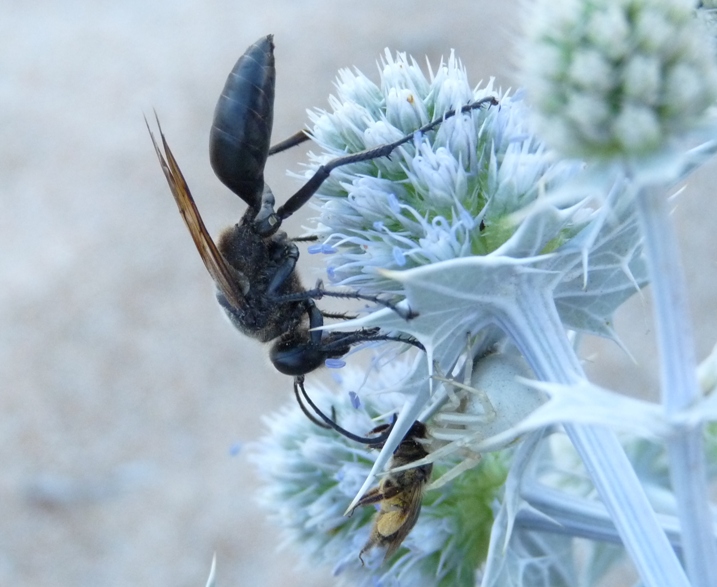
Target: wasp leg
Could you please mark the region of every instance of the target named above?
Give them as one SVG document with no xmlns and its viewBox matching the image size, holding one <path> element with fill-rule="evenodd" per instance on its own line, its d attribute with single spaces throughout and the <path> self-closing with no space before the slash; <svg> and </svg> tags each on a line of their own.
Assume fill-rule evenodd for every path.
<svg viewBox="0 0 717 587">
<path fill-rule="evenodd" d="M 268 152 L 269 156 L 285 151 L 311 139 L 306 130 L 301 130 L 293 135 L 271 147 Z"/>
<path fill-rule="evenodd" d="M 346 313 L 339 313 L 327 312 L 322 310 L 321 313 L 324 318 L 329 318 L 339 320 L 350 320 L 357 319 L 359 315 L 355 315 Z"/>
<path fill-rule="evenodd" d="M 323 355 L 329 357 L 334 354 L 341 356 L 347 353 L 352 345 L 365 342 L 384 341 L 395 341 L 409 344 L 425 351 L 425 347 L 417 340 L 412 337 L 407 337 L 379 334 L 380 330 L 378 327 L 347 332 L 331 332 L 324 334 L 320 329 L 323 325 L 323 315 L 311 298 L 308 309 L 311 343 L 319 349 Z"/>
<path fill-rule="evenodd" d="M 347 332 L 332 332 L 325 334 L 320 329 L 323 325 L 324 313 L 320 311 L 311 298 L 309 298 L 307 312 L 309 316 L 310 343 L 324 355 L 330 357 L 335 354 L 342 356 L 347 353 L 352 345 L 364 342 L 385 341 L 394 341 L 409 344 L 425 351 L 425 347 L 417 340 L 412 337 L 405 337 L 379 334 L 380 330 L 378 327 Z"/>
<path fill-rule="evenodd" d="M 322 350 L 327 354 L 344 347 L 365 342 L 384 341 L 395 341 L 411 345 L 425 352 L 425 348 L 419 341 L 412 337 L 405 337 L 390 335 L 377 334 L 379 328 L 374 329 L 353 331 L 354 332 L 331 332 L 322 339 L 321 344 Z"/>
<path fill-rule="evenodd" d="M 416 133 L 424 133 L 432 130 L 448 118 L 454 116 L 458 113 L 463 113 L 479 108 L 485 104 L 496 105 L 497 101 L 493 96 L 465 105 L 460 109 L 447 112 L 443 117 L 429 123 L 398 140 L 378 147 L 334 159 L 319 167 L 307 183 L 288 199 L 286 203 L 277 210 L 277 214 L 282 220 L 287 218 L 297 211 L 314 195 L 321 185 L 329 176 L 332 170 L 340 166 L 387 156 L 396 148 L 412 140 Z"/>
<path fill-rule="evenodd" d="M 355 292 L 336 292 L 324 289 L 323 284 L 319 279 L 314 289 L 294 294 L 288 294 L 277 297 L 273 300 L 279 303 L 285 303 L 299 301 L 309 298 L 314 299 L 320 299 L 324 297 L 331 297 L 345 299 L 356 299 L 368 301 L 381 305 L 390 309 L 406 320 L 413 319 L 419 315 L 410 309 L 406 310 L 399 308 L 391 302 L 382 299 L 377 296 Z"/>
<path fill-rule="evenodd" d="M 316 235 L 307 235 L 309 236 L 297 237 L 292 237 L 290 240 L 293 242 L 314 242 L 319 240 L 319 237 Z"/>
<path fill-rule="evenodd" d="M 345 299 L 357 299 L 369 301 L 380 305 L 390 309 L 406 320 L 410 320 L 418 316 L 418 313 L 410 309 L 406 310 L 399 308 L 393 303 L 370 294 L 362 294 L 359 292 L 337 292 L 324 289 L 322 284 L 312 290 L 308 290 L 304 293 L 311 295 L 312 299 L 320 299 L 323 297 L 331 297 Z"/>
</svg>

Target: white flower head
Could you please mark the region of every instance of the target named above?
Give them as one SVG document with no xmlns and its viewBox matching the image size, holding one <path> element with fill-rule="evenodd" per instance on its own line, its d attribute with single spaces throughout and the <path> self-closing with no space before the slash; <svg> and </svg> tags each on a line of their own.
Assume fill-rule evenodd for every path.
<svg viewBox="0 0 717 587">
<path fill-rule="evenodd" d="M 694 3 L 687 0 L 546 0 L 533 3 L 527 11 L 525 22 L 526 39 L 522 49 L 521 61 L 525 86 L 535 107 L 538 130 L 554 148 L 571 156 L 596 157 L 602 159 L 647 155 L 660 149 L 673 138 L 679 138 L 704 121 L 706 112 L 717 97 L 717 67 L 713 40 L 695 16 Z"/>
<path fill-rule="evenodd" d="M 522 93 L 506 94 L 493 90 L 493 83 L 475 88 L 470 85 L 464 68 L 453 55 L 426 78 L 414 60 L 401 53 L 393 56 L 387 51 L 383 59 L 381 85 L 375 85 L 359 72 L 342 71 L 337 82 L 337 96 L 329 100 L 333 110 L 309 113 L 314 124 L 311 135 L 324 152 L 310 155 L 312 163 L 307 174 L 330 159 L 395 141 L 450 112 L 493 95 L 500 103 L 450 117 L 429 133 L 419 134 L 389 155 L 335 169 L 312 200 L 321 211 L 315 231 L 323 240 L 324 250 L 333 252 L 327 263 L 331 282 L 377 292 L 397 292 L 399 284 L 382 276 L 378 270 L 404 270 L 456 258 L 487 254 L 505 244 L 518 229 L 521 222 L 513 214 L 536 202 L 541 192 L 560 185 L 578 169 L 578 162 L 550 161 L 541 142 L 530 133 Z M 553 249 L 580 230 L 581 224 L 568 221 L 549 235 Z"/>
</svg>

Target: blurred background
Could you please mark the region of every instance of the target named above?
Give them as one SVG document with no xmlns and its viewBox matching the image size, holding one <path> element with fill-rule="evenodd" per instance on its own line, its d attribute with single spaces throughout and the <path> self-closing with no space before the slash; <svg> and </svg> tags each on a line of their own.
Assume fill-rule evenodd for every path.
<svg viewBox="0 0 717 587">
<path fill-rule="evenodd" d="M 291 549 L 277 550 L 279 534 L 256 504 L 257 479 L 242 447 L 262 434 L 261 416 L 292 400 L 290 379 L 273 372 L 263 346 L 234 332 L 215 304 L 212 285 L 179 216 L 152 149 L 143 118 L 155 110 L 212 234 L 240 218 L 245 205 L 218 182 L 208 164 L 208 133 L 217 97 L 237 57 L 262 34 L 275 34 L 277 69 L 274 139 L 282 139 L 305 125 L 307 108 L 326 107 L 338 68 L 356 66 L 377 81 L 376 62 L 386 46 L 435 63 L 454 48 L 475 84 L 496 75 L 499 86 L 515 88 L 513 55 L 517 16 L 513 4 L 478 0 L 456 0 L 448 4 L 418 0 L 335 2 L 328 0 L 233 0 L 95 1 L 3 0 L 0 21 L 0 240 L 0 585 L 146 585 L 184 587 L 204 585 L 214 551 L 218 558 L 218 585 L 334 585 L 329 568 L 295 572 L 301 561 Z M 716 166 L 697 174 L 675 204 L 691 290 L 698 356 L 703 357 L 717 339 L 715 281 L 717 236 L 706 220 L 717 217 L 717 202 L 711 191 Z M 617 329 L 637 363 L 626 357 L 614 343 L 588 340 L 583 352 L 589 370 L 600 383 L 657 397 L 649 294 L 634 297 L 618 314 Z M 265 174 L 280 203 L 300 186 L 285 170 L 297 170 L 304 151 L 298 149 L 272 158 Z M 312 283 L 320 274 L 306 254 L 300 261 L 305 282 Z M 302 216 L 286 224 L 288 234 L 301 234 Z"/>
</svg>

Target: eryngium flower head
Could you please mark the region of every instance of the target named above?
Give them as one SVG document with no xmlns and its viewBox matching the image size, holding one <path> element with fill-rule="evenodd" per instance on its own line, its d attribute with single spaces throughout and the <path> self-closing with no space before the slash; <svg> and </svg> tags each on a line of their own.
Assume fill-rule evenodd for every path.
<svg viewBox="0 0 717 587">
<path fill-rule="evenodd" d="M 503 454 L 485 455 L 482 462 L 439 490 L 426 492 L 418 521 L 395 555 L 382 565 L 383 552 L 364 554 L 365 565 L 357 558 L 368 537 L 376 513 L 373 507 L 358 508 L 350 518 L 344 517 L 344 512 L 368 474 L 377 453 L 337 434 L 314 425 L 293 404 L 265 419 L 270 433 L 254 445 L 252 457 L 264 482 L 260 492 L 261 503 L 283 529 L 285 542 L 305 552 L 307 564 L 319 564 L 332 568 L 335 575 L 359 586 L 391 585 L 434 586 L 474 586 L 477 569 L 485 560 L 493 517 L 492 503 L 500 494 L 507 471 L 507 457 Z M 389 381 L 402 375 L 405 365 L 387 366 L 368 380 L 362 370 L 342 369 L 341 395 L 337 396 L 322 387 L 310 387 L 309 392 L 319 406 L 335 408 L 336 421 L 351 431 L 364 434 L 376 426 L 372 418 L 390 413 L 403 403 L 402 397 L 370 394 L 386 387 Z M 460 462 L 457 457 L 434 464 L 434 477 L 439 476 Z M 360 390 L 362 406 L 357 409 L 348 391 Z"/>
<path fill-rule="evenodd" d="M 448 118 L 436 129 L 395 150 L 390 157 L 383 157 L 335 169 L 312 200 L 321 209 L 315 231 L 324 241 L 317 251 L 336 253 L 329 261 L 329 277 L 334 283 L 376 291 L 397 291 L 398 283 L 380 276 L 376 269 L 404 270 L 451 259 L 489 253 L 504 244 L 517 229 L 519 223 L 510 215 L 535 201 L 540 191 L 561 183 L 576 163 L 552 162 L 545 157 L 543 144 L 528 132 L 526 107 L 521 94 L 509 95 L 494 90 L 492 83 L 474 89 L 468 83 L 465 69 L 453 55 L 427 78 L 414 60 L 399 52 L 394 58 L 387 50 L 383 62 L 380 88 L 358 71 L 342 70 L 337 85 L 337 96 L 329 98 L 333 112 L 321 111 L 310 114 L 313 122 L 312 136 L 324 153 L 311 155 L 311 170 L 335 157 L 382 145 L 411 133 L 448 112 L 490 96 L 497 97 L 499 104 Z M 551 248 L 560 245 L 564 235 L 554 233 Z"/>
<path fill-rule="evenodd" d="M 359 72 L 342 71 L 337 84 L 337 96 L 329 98 L 333 111 L 313 113 L 313 137 L 325 152 L 311 155 L 311 171 L 330 159 L 396 140 L 447 113 L 491 95 L 499 104 L 446 118 L 439 127 L 396 149 L 389 158 L 383 157 L 336 168 L 311 201 L 321 211 L 314 231 L 324 241 L 312 250 L 328 253 L 328 275 L 331 282 L 367 292 L 406 295 L 406 284 L 386 271 L 400 272 L 409 279 L 413 269 L 436 267 L 435 282 L 458 286 L 440 273 L 445 261 L 476 260 L 476 265 L 460 274 L 463 281 L 470 278 L 481 283 L 465 285 L 475 293 L 484 286 L 498 292 L 491 279 L 508 279 L 499 271 L 518 260 L 526 267 L 552 272 L 550 284 L 562 315 L 571 328 L 611 337 L 611 313 L 645 281 L 634 215 L 628 201 L 611 205 L 624 186 L 614 185 L 612 196 L 588 183 L 574 182 L 582 163 L 575 160 L 556 160 L 529 130 L 529 110 L 521 92 L 511 95 L 492 90 L 492 83 L 473 90 L 460 63 L 453 55 L 426 78 L 412 58 L 385 52 L 380 86 L 375 84 Z M 471 324 L 459 324 L 467 332 L 477 331 Z M 442 310 L 453 300 L 439 300 Z M 418 308 L 428 314 L 433 307 Z M 482 259 L 489 267 L 477 266 Z"/>
<path fill-rule="evenodd" d="M 571 156 L 610 158 L 617 156 L 649 154 L 697 126 L 717 97 L 717 71 L 713 41 L 694 14 L 695 3 L 688 0 L 546 0 L 533 3 L 525 19 L 526 39 L 521 56 L 524 84 L 535 107 L 539 133 L 556 149 Z"/>
</svg>

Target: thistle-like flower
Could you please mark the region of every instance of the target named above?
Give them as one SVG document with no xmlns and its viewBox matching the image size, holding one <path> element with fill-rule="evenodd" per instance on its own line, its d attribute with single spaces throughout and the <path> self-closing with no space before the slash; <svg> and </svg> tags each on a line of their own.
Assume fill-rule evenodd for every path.
<svg viewBox="0 0 717 587">
<path fill-rule="evenodd" d="M 380 89 L 359 72 L 341 71 L 336 97 L 329 99 L 334 112 L 313 112 L 312 136 L 324 153 L 311 155 L 312 169 L 338 155 L 370 148 L 410 133 L 451 111 L 489 96 L 497 96 L 500 105 L 449 118 L 430 136 L 415 136 L 414 144 L 402 147 L 389 158 L 375 159 L 336 170 L 314 198 L 321 209 L 315 232 L 324 238 L 322 250 L 334 253 L 328 263 L 329 276 L 334 283 L 385 293 L 400 290 L 400 284 L 383 276 L 379 270 L 404 270 L 458 258 L 488 254 L 505 244 L 520 226 L 510 215 L 535 202 L 541 192 L 562 182 L 576 167 L 575 162 L 550 162 L 541 143 L 528 130 L 525 103 L 521 94 L 509 95 L 493 90 L 493 83 L 472 90 L 461 64 L 453 55 L 426 79 L 416 63 L 402 54 L 385 53 Z M 556 221 L 563 225 L 552 227 L 548 242 L 532 243 L 536 247 L 556 248 L 582 227 L 588 218 L 571 215 Z"/>
</svg>

